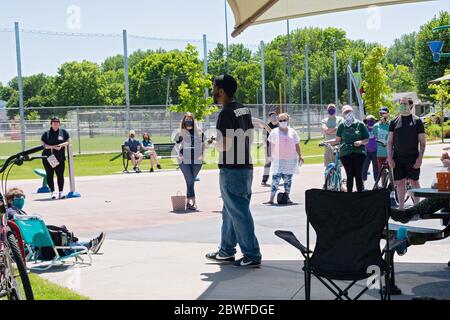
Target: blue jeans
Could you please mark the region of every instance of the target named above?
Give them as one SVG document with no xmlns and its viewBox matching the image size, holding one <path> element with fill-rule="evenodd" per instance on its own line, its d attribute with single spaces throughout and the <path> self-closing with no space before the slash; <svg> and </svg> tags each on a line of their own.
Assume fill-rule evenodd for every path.
<svg viewBox="0 0 450 320">
<path fill-rule="evenodd" d="M 378 171 L 379 171 L 378 167 L 377 156 L 377 152 L 367 152 L 363 167 L 362 177 L 363 181 L 367 181 L 368 175 L 368 171 L 371 163 L 372 163 L 373 173 L 373 177 L 375 181 L 378 177 Z"/>
<path fill-rule="evenodd" d="M 187 198 L 194 198 L 195 196 L 195 190 L 194 188 L 195 184 L 195 180 L 202 167 L 202 164 L 188 164 L 180 163 L 180 168 L 184 176 L 186 182 L 187 190 Z"/>
<path fill-rule="evenodd" d="M 239 244 L 242 252 L 247 258 L 257 262 L 261 262 L 261 255 L 258 241 L 255 235 L 254 226 L 254 222 L 249 208 L 252 193 L 251 188 L 253 177 L 253 169 L 230 169 L 222 168 L 220 171 L 220 188 L 223 201 L 221 241 L 219 254 L 222 256 L 233 256 L 236 252 L 236 245 Z"/>
</svg>

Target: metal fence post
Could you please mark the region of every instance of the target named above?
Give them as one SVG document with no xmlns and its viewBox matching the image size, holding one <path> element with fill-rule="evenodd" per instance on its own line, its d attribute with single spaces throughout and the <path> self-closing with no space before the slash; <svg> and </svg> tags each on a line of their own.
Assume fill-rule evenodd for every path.
<svg viewBox="0 0 450 320">
<path fill-rule="evenodd" d="M 19 101 L 20 124 L 21 146 L 23 152 L 25 149 L 25 123 L 24 106 L 23 87 L 22 74 L 21 55 L 20 40 L 20 36 L 19 23 L 15 21 L 15 33 L 16 47 L 17 67 L 18 79 Z"/>
<path fill-rule="evenodd" d="M 79 108 L 78 106 L 76 110 L 77 114 L 77 131 L 78 147 L 78 153 L 81 154 L 81 145 L 80 128 L 80 119 L 79 112 Z"/>
<path fill-rule="evenodd" d="M 208 73 L 208 58 L 207 39 L 207 35 L 205 34 L 203 34 L 203 54 L 204 62 L 203 60 L 204 73 L 205 77 Z M 210 118 L 209 114 L 206 118 L 206 124 L 207 128 L 210 128 Z M 207 98 L 209 97 L 209 93 L 208 89 L 205 89 L 205 98 Z"/>
<path fill-rule="evenodd" d="M 131 131 L 131 125 L 130 104 L 129 83 L 128 61 L 128 57 L 127 38 L 127 31 L 123 29 L 123 39 L 124 61 L 124 72 L 125 82 L 126 104 L 126 109 L 127 127 L 127 131 Z"/>
</svg>

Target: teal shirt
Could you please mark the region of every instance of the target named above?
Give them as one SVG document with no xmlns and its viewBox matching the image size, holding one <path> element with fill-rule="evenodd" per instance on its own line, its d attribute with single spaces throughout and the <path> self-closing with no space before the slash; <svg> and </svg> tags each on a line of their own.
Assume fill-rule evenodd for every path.
<svg viewBox="0 0 450 320">
<path fill-rule="evenodd" d="M 386 144 L 387 144 L 388 140 L 389 130 L 389 122 L 385 123 L 380 123 L 379 121 L 374 127 L 373 133 L 377 140 Z M 382 146 L 383 145 L 378 144 L 377 151 L 377 157 L 387 157 L 387 148 Z"/>
<path fill-rule="evenodd" d="M 341 143 L 348 144 L 342 147 L 341 150 L 340 157 L 345 156 L 353 153 L 366 154 L 365 146 L 363 144 L 359 147 L 354 147 L 353 143 L 360 140 L 364 140 L 369 138 L 369 133 L 367 128 L 364 123 L 358 120 L 354 120 L 356 121 L 348 128 L 344 123 L 339 124 L 336 136 L 342 138 Z"/>
</svg>

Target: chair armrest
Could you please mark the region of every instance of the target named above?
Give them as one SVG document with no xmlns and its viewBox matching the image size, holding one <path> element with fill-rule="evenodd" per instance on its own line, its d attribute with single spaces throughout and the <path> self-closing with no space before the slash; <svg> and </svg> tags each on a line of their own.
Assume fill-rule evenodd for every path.
<svg viewBox="0 0 450 320">
<path fill-rule="evenodd" d="M 383 250 L 383 253 L 390 252 L 388 253 L 393 252 L 400 248 L 404 246 L 407 247 L 410 245 L 407 239 L 397 240 L 399 239 L 390 239 L 389 242 L 389 252 L 387 249 L 387 244 Z"/>
<path fill-rule="evenodd" d="M 308 251 L 306 247 L 300 243 L 300 242 L 292 232 L 290 231 L 277 230 L 276 232 L 275 230 L 275 235 L 284 240 L 299 250 L 304 257 L 305 258 L 306 258 L 307 254 L 311 254 L 313 252 L 310 250 Z"/>
</svg>

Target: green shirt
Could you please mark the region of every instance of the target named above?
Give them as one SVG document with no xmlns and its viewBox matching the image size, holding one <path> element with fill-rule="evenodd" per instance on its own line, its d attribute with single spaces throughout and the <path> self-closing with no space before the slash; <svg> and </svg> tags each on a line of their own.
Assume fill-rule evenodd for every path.
<svg viewBox="0 0 450 320">
<path fill-rule="evenodd" d="M 356 141 L 368 139 L 369 137 L 369 133 L 364 123 L 358 120 L 356 120 L 350 127 L 346 127 L 344 123 L 339 124 L 336 136 L 342 138 L 341 143 L 347 144 L 341 148 L 340 157 L 344 156 L 349 155 L 353 153 L 364 154 L 366 153 L 364 144 L 359 147 L 356 147 L 353 145 Z"/>
<path fill-rule="evenodd" d="M 343 120 L 343 118 L 338 116 L 330 117 L 331 116 L 328 117 L 323 119 L 321 122 L 322 126 L 323 124 L 325 125 L 330 129 L 338 127 L 339 125 Z M 336 135 L 337 134 L 324 134 L 325 138 L 325 140 L 330 140 L 335 139 Z"/>
<path fill-rule="evenodd" d="M 385 123 L 378 122 L 380 123 L 375 124 L 373 131 L 373 133 L 377 140 L 386 144 L 387 144 L 389 132 L 389 121 Z M 378 144 L 377 149 L 377 157 L 387 157 L 387 148 L 383 146 L 380 144 Z"/>
</svg>

